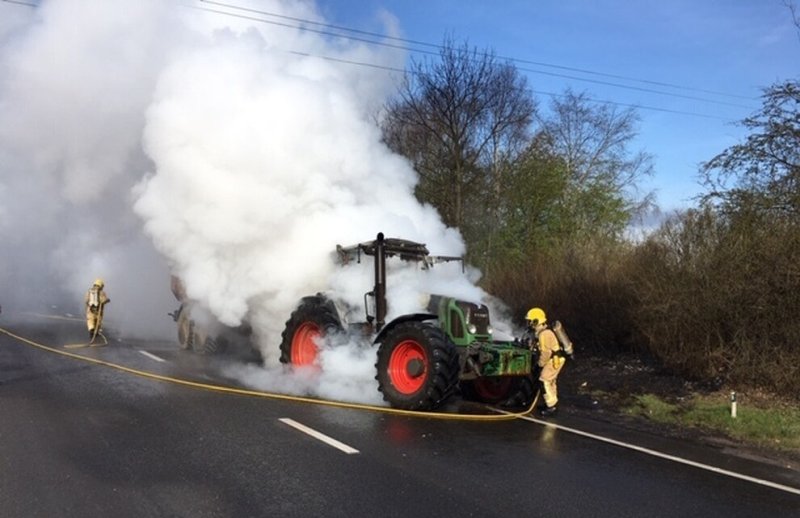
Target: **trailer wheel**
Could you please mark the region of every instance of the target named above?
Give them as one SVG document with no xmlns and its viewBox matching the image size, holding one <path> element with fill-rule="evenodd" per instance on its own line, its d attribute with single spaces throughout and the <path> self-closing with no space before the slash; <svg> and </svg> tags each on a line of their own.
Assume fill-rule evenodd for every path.
<svg viewBox="0 0 800 518">
<path fill-rule="evenodd" d="M 196 334 L 194 336 L 195 340 L 193 344 L 193 348 L 195 352 L 206 355 L 210 355 L 219 354 L 225 351 L 227 347 L 227 343 L 224 338 L 219 337 L 213 338 L 209 336 L 202 337 Z"/>
<path fill-rule="evenodd" d="M 180 348 L 184 350 L 192 350 L 192 341 L 194 330 L 194 323 L 189 316 L 189 311 L 183 303 L 178 310 L 177 326 L 178 328 L 178 340 Z"/>
<path fill-rule="evenodd" d="M 443 402 L 451 393 L 458 379 L 458 353 L 440 328 L 422 322 L 410 321 L 399 324 L 386 335 L 379 346 L 377 364 L 377 378 L 384 400 L 396 408 L 411 410 L 431 410 Z"/>
<path fill-rule="evenodd" d="M 316 364 L 319 352 L 318 343 L 319 339 L 334 333 L 341 332 L 343 328 L 335 309 L 331 303 L 322 297 L 310 297 L 303 300 L 287 321 L 282 336 L 280 362 L 301 366 L 312 365 Z"/>
</svg>

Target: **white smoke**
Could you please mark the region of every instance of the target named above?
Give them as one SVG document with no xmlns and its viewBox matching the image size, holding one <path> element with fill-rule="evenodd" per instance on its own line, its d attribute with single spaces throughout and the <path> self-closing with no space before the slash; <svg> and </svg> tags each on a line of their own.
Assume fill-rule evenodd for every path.
<svg viewBox="0 0 800 518">
<path fill-rule="evenodd" d="M 105 277 L 112 302 L 108 318 L 130 333 L 175 335 L 174 324 L 164 314 L 176 304 L 168 290 L 169 272 L 182 277 L 189 297 L 204 306 L 221 322 L 234 327 L 245 320 L 253 324 L 267 367 L 245 373 L 248 384 L 292 392 L 375 402 L 374 349 L 346 347 L 321 353 L 322 371 L 288 380 L 276 368 L 281 330 L 300 297 L 334 289 L 358 307 L 371 287 L 371 265 L 337 269 L 330 258 L 336 244 L 349 245 L 375 238 L 376 232 L 426 243 L 434 255 L 461 255 L 465 249 L 458 231 L 446 227 L 433 207 L 419 204 L 412 193 L 418 177 L 405 159 L 391 153 L 381 141 L 374 117 L 398 79 L 382 69 L 353 65 L 357 62 L 402 69 L 406 57 L 400 53 L 310 32 L 215 12 L 223 9 L 201 1 L 184 5 L 158 0 L 93 1 L 89 0 L 54 0 L 2 24 L 0 35 L 5 41 L 0 62 L 0 237 L 12 247 L 5 276 L 0 274 L 1 293 L 23 298 L 30 288 L 18 286 L 20 280 L 40 278 L 78 302 L 95 276 Z M 419 310 L 423 292 L 442 292 L 477 301 L 486 295 L 453 263 L 426 272 L 389 267 L 390 316 Z M 324 21 L 313 3 L 273 1 L 236 4 L 296 18 Z"/>
<path fill-rule="evenodd" d="M 145 113 L 161 63 L 164 44 L 157 36 L 171 24 L 163 3 L 155 0 L 125 3 L 59 0 L 41 3 L 38 7 L 7 3 L 0 4 L 0 238 L 3 243 L 0 296 L 6 310 L 52 307 L 81 315 L 83 294 L 97 276 L 105 278 L 112 301 L 106 319 L 124 333 L 165 334 L 169 326 L 165 314 L 168 303 L 160 302 L 170 292 L 155 280 L 167 272 L 164 262 L 141 233 L 141 223 L 131 211 L 131 190 L 148 164 L 140 143 Z"/>
<path fill-rule="evenodd" d="M 302 296 L 329 289 L 333 267 L 330 257 L 337 243 L 346 245 L 373 238 L 378 231 L 440 245 L 443 253 L 461 254 L 464 249 L 457 232 L 446 228 L 433 208 L 420 205 L 412 195 L 417 176 L 405 160 L 391 153 L 382 142 L 370 108 L 380 105 L 392 87 L 383 72 L 346 63 L 358 60 L 395 66 L 402 56 L 386 55 L 356 44 L 332 45 L 316 36 L 264 25 L 218 28 L 219 18 L 210 18 L 209 31 L 199 32 L 194 46 L 176 54 L 162 72 L 147 117 L 144 148 L 155 164 L 155 172 L 142 183 L 135 208 L 161 252 L 171 260 L 173 271 L 185 281 L 188 297 L 205 303 L 224 325 L 237 325 L 246 317 L 254 324 L 267 360 L 277 359 L 277 343 L 287 317 Z M 354 290 L 350 284 L 340 291 Z"/>
</svg>

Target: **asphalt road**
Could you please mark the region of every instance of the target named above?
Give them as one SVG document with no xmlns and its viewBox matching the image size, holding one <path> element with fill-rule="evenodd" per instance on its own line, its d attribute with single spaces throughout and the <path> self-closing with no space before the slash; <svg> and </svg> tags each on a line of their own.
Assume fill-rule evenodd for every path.
<svg viewBox="0 0 800 518">
<path fill-rule="evenodd" d="M 231 386 L 220 373 L 223 360 L 204 358 L 178 350 L 174 344 L 115 339 L 112 329 L 107 347 L 64 350 L 61 345 L 84 340 L 85 329 L 80 321 L 29 317 L 19 320 L 3 313 L 0 323 L 0 512 L 5 518 L 43 516 L 177 517 L 318 516 L 613 516 L 617 517 L 702 516 L 800 516 L 800 473 L 749 460 L 729 457 L 711 449 L 565 415 L 553 421 L 560 429 L 529 418 L 487 422 L 435 419 L 219 392 L 144 376 L 138 372 Z M 310 436 L 303 426 L 324 435 Z"/>
</svg>

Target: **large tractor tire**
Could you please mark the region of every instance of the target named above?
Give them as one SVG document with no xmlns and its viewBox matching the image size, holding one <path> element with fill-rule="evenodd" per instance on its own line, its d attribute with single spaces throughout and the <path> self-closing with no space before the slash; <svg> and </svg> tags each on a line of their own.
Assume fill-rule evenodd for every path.
<svg viewBox="0 0 800 518">
<path fill-rule="evenodd" d="M 461 396 L 468 400 L 514 408 L 526 407 L 530 406 L 535 395 L 534 385 L 530 376 L 501 376 L 499 377 L 485 377 L 460 382 Z"/>
<path fill-rule="evenodd" d="M 325 336 L 341 332 L 343 328 L 335 308 L 331 302 L 321 297 L 308 297 L 303 300 L 287 321 L 282 336 L 280 362 L 300 366 L 308 366 L 317 364 L 319 352 L 318 341 Z"/>
<path fill-rule="evenodd" d="M 396 408 L 411 410 L 431 410 L 440 405 L 452 392 L 457 382 L 459 373 L 457 351 L 440 328 L 422 322 L 410 321 L 399 324 L 387 333 L 379 346 L 377 362 L 377 378 L 384 400 Z"/>
</svg>

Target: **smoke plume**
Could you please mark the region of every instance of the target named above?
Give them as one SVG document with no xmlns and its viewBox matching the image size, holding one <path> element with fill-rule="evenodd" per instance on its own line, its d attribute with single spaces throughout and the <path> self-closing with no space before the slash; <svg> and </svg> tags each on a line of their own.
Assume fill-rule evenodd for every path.
<svg viewBox="0 0 800 518">
<path fill-rule="evenodd" d="M 348 400 L 374 400 L 374 351 L 350 347 L 322 353 L 322 373 L 287 380 L 277 368 L 278 345 L 285 321 L 302 296 L 335 289 L 358 307 L 372 283 L 368 264 L 337 270 L 330 258 L 336 244 L 349 245 L 375 238 L 377 233 L 424 242 L 434 254 L 459 255 L 465 251 L 459 232 L 444 225 L 434 208 L 418 203 L 413 194 L 417 176 L 406 160 L 390 152 L 382 142 L 374 119 L 397 79 L 383 69 L 353 64 L 366 63 L 401 69 L 406 58 L 402 53 L 253 19 L 259 17 L 201 2 L 181 4 L 156 0 L 56 0 L 31 8 L 12 4 L 0 5 L 0 165 L 0 235 L 4 243 L 3 272 L 0 276 L 0 303 L 24 308 L 56 301 L 76 309 L 94 277 L 104 277 L 112 302 L 107 316 L 123 335 L 174 337 L 174 324 L 165 314 L 177 305 L 169 291 L 169 274 L 179 275 L 189 295 L 224 325 L 252 324 L 266 367 L 245 373 L 249 384 L 286 390 L 291 382 L 299 393 L 337 394 Z M 421 292 L 454 292 L 475 301 L 486 297 L 459 268 L 451 265 L 424 272 L 392 266 L 389 271 L 390 315 L 417 309 Z M 313 2 L 258 1 L 259 11 L 325 22 Z"/>
</svg>

